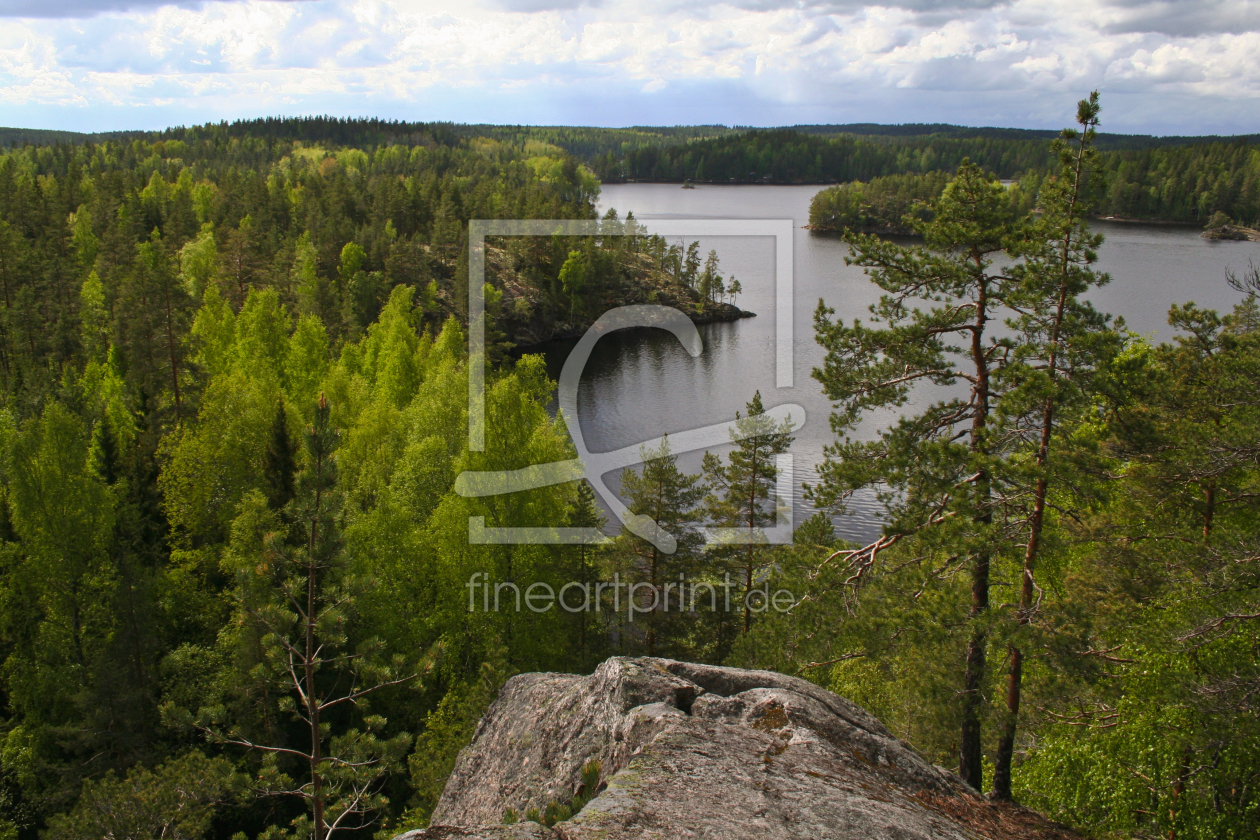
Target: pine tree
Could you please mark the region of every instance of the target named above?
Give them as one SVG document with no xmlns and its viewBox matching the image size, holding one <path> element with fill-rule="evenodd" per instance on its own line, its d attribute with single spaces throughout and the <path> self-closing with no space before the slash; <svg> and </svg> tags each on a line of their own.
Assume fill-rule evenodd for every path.
<svg viewBox="0 0 1260 840">
<path fill-rule="evenodd" d="M 262 633 L 263 659 L 258 672 L 273 690 L 264 696 L 279 697 L 276 710 L 291 717 L 307 733 L 308 747 L 301 749 L 281 743 L 261 743 L 247 735 L 241 726 L 228 724 L 223 706 L 206 708 L 193 723 L 217 743 L 242 746 L 265 757 L 257 784 L 261 794 L 295 796 L 306 804 L 310 814 L 293 822 L 293 836 L 326 840 L 336 832 L 354 830 L 373 823 L 374 815 L 389 802 L 380 789 L 385 775 L 399 766 L 412 738 L 405 732 L 386 740 L 378 735 L 387 721 L 368 711 L 368 696 L 386 687 L 409 683 L 417 676 L 401 656 L 385 659 L 379 640 L 350 640 L 350 626 L 357 600 L 369 592 L 370 582 L 358 578 L 348 567 L 338 526 L 341 504 L 335 455 L 341 437 L 331 423 L 329 402 L 321 393 L 306 434 L 307 464 L 298 476 L 288 515 L 301 526 L 301 545 L 289 544 L 287 531 L 269 534 L 261 547 L 261 560 L 242 568 L 238 590 L 242 622 L 253 622 Z"/>
<path fill-rule="evenodd" d="M 736 564 L 743 578 L 743 632 L 748 633 L 752 625 L 752 609 L 750 597 L 763 563 L 764 547 L 757 545 L 759 529 L 775 524 L 779 505 L 788 501 L 777 499 L 775 492 L 778 470 L 775 457 L 787 452 L 793 440 L 790 419 L 778 424 L 766 414 L 758 390 L 747 406 L 747 416 L 736 415 L 737 437 L 732 433 L 735 446 L 725 466 L 717 455 L 706 453 L 704 459 L 704 473 L 712 491 L 706 498 L 709 519 L 718 526 L 747 530 L 747 545 L 719 551 Z"/>
<path fill-rule="evenodd" d="M 646 619 L 645 645 L 648 656 L 657 655 L 664 647 L 672 653 L 679 651 L 678 619 L 682 616 L 682 585 L 670 587 L 678 591 L 672 613 L 664 611 L 663 586 L 694 573 L 703 537 L 695 528 L 704 513 L 698 506 L 706 491 L 700 476 L 688 475 L 678 469 L 676 456 L 671 454 L 667 437 L 658 449 L 642 449 L 643 467 L 641 472 L 626 469 L 621 476 L 621 492 L 633 514 L 648 516 L 677 540 L 677 548 L 672 555 L 665 554 L 655 544 L 623 530 L 621 540 L 635 559 L 635 569 L 652 588 L 657 603 Z"/>
<path fill-rule="evenodd" d="M 1014 386 L 1004 400 L 1004 424 L 1020 439 L 1023 449 L 1030 450 L 1033 473 L 1016 622 L 1022 631 L 1033 621 L 1036 597 L 1035 569 L 1042 547 L 1051 482 L 1052 444 L 1067 412 L 1089 398 L 1089 380 L 1118 342 L 1110 340 L 1105 319 L 1079 296 L 1109 279 L 1091 269 L 1103 237 L 1087 229 L 1089 207 L 1084 198 L 1098 156 L 1093 146 L 1100 108 L 1097 91 L 1078 105 L 1077 120 L 1082 130 L 1065 130 L 1053 146 L 1062 163 L 1059 175 L 1043 184 L 1039 195 L 1043 213 L 1026 231 L 1025 240 L 1012 251 L 1025 258 L 1011 273 L 1021 284 L 1017 304 L 1022 314 L 1013 322 L 1022 334 L 1016 362 L 1003 373 Z M 1024 651 L 1018 638 L 1009 644 L 1006 707 L 995 758 L 994 798 L 1011 799 L 1011 769 L 1021 700 Z"/>
<path fill-rule="evenodd" d="M 223 254 L 224 267 L 222 275 L 230 284 L 230 294 L 238 310 L 243 305 L 248 293 L 259 279 L 261 263 L 256 222 L 253 216 L 246 214 L 240 221 L 236 228 L 229 231 Z"/>
<path fill-rule="evenodd" d="M 598 626 L 593 624 L 591 611 L 583 608 L 574 614 L 573 621 L 577 625 L 575 651 L 581 671 L 592 669 L 601 660 L 606 649 L 606 644 Z M 585 587 L 593 587 L 597 581 L 600 566 L 605 550 L 602 546 L 580 544 L 569 550 L 572 563 L 569 580 Z M 569 521 L 569 527 L 592 528 L 601 531 L 606 521 L 598 507 L 595 492 L 588 482 L 583 481 L 578 484 L 577 494 Z"/>
<path fill-rule="evenodd" d="M 949 557 L 967 560 L 970 573 L 970 596 L 959 746 L 960 777 L 978 790 L 982 784 L 981 722 L 988 636 L 990 566 L 1002 542 L 994 521 L 994 480 L 1000 462 L 991 430 L 995 380 L 1014 349 L 1012 340 L 993 336 L 990 323 L 1008 313 L 1015 283 L 993 264 L 1011 244 L 1013 234 L 1005 188 L 967 161 L 937 201 L 931 221 L 911 220 L 925 243 L 911 248 L 864 234 L 847 235 L 853 256 L 845 261 L 862 266 L 886 294 L 871 308 L 877 327 L 831 321 L 832 310 L 821 304 L 815 315 L 817 339 L 827 351 L 823 368 L 814 370 L 828 397 L 839 404 L 831 423 L 837 434 L 848 433 L 868 411 L 904 406 L 918 382 L 947 387 L 966 382 L 967 394 L 932 403 L 916 416 L 903 418 L 872 441 L 844 440 L 826 448 L 821 483 L 810 493 L 821 506 L 842 508 L 853 491 L 884 486 L 888 512 L 880 539 L 843 555 L 851 567 L 850 586 L 857 586 L 875 565 L 881 552 L 904 539 L 931 531 Z M 919 307 L 923 298 L 936 305 Z"/>
<path fill-rule="evenodd" d="M 699 243 L 694 241 L 687 246 L 685 257 L 682 262 L 681 278 L 685 284 L 694 289 L 697 285 L 701 264 L 701 258 L 699 254 Z"/>
<path fill-rule="evenodd" d="M 138 244 L 133 284 L 129 290 L 129 304 L 135 307 L 132 334 L 132 354 L 143 359 L 143 369 L 148 383 L 157 391 L 168 383 L 176 419 L 182 416 L 182 395 L 181 370 L 184 365 L 181 336 L 186 332 L 190 300 L 184 285 L 172 267 L 170 258 L 158 230 L 154 229 L 149 241 Z"/>
<path fill-rule="evenodd" d="M 120 475 L 119 455 L 115 435 L 110 423 L 108 414 L 103 414 L 93 432 L 93 448 L 95 452 L 97 472 L 106 484 L 113 485 L 118 479 Z"/>
<path fill-rule="evenodd" d="M 294 479 L 296 471 L 296 445 L 289 433 L 286 413 L 283 400 L 277 403 L 276 413 L 272 424 L 270 436 L 264 458 L 263 468 L 265 488 L 269 506 L 274 510 L 283 509 L 294 497 Z"/>
<path fill-rule="evenodd" d="M 710 250 L 705 262 L 698 281 L 697 290 L 703 303 L 713 303 L 723 291 L 722 280 L 719 271 L 719 259 L 716 250 Z"/>
</svg>

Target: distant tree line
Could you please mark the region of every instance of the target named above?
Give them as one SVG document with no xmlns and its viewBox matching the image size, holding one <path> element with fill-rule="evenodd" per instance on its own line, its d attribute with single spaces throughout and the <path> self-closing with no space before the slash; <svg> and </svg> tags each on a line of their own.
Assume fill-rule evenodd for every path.
<svg viewBox="0 0 1260 840">
<path fill-rule="evenodd" d="M 1084 191 L 1097 216 L 1180 222 L 1204 226 L 1234 224 L 1252 228 L 1260 223 L 1260 150 L 1241 145 L 1212 144 L 1199 146 L 1154 148 L 1138 151 L 1101 154 L 1096 176 Z M 828 187 L 817 193 L 811 203 L 810 224 L 814 229 L 840 231 L 846 228 L 876 232 L 908 233 L 911 226 L 905 218 L 919 203 L 938 197 L 949 179 L 942 171 L 881 176 Z M 1042 175 L 1032 171 L 1011 185 L 1010 195 L 1014 212 L 1030 209 L 1038 204 Z"/>
<path fill-rule="evenodd" d="M 899 139 L 857 137 L 852 135 L 825 136 L 805 134 L 789 129 L 747 132 L 672 146 L 640 147 L 619 156 L 611 152 L 592 160 L 592 167 L 604 181 L 637 180 L 756 183 L 820 183 L 857 180 L 898 173 L 919 173 L 936 170 L 953 171 L 966 157 L 1005 178 L 1030 170 L 1044 171 L 1049 163 L 1045 141 L 938 137 Z"/>
<path fill-rule="evenodd" d="M 897 137 L 808 135 L 789 130 L 751 132 L 671 146 L 641 147 L 619 154 L 610 151 L 592 161 L 595 172 L 606 181 L 638 180 L 728 183 L 811 183 L 867 181 L 891 176 L 952 172 L 966 159 L 999 178 L 1016 180 L 1035 197 L 1037 181 L 1050 172 L 1053 162 L 1041 140 L 941 135 Z M 1246 139 L 1102 151 L 1099 176 L 1089 195 L 1097 214 L 1204 225 L 1215 211 L 1251 227 L 1260 219 L 1260 148 Z"/>
<path fill-rule="evenodd" d="M 1055 164 L 1045 149 L 1053 132 L 1020 129 L 972 128 L 939 124 L 887 126 L 863 124 L 762 129 L 719 126 L 648 127 L 620 128 L 467 125 L 445 122 L 416 122 L 314 116 L 265 118 L 167 129 L 160 132 L 120 132 L 95 135 L 0 128 L 0 145 L 171 140 L 195 144 L 241 141 L 255 154 L 235 151 L 237 163 L 257 166 L 268 155 L 257 150 L 300 143 L 355 147 L 371 154 L 386 146 L 455 148 L 484 137 L 521 150 L 532 142 L 569 153 L 607 182 L 634 180 L 713 183 L 841 183 L 889 176 L 955 171 L 965 158 L 1000 178 L 1026 181 L 1052 173 Z M 1098 134 L 1096 146 L 1102 153 L 1101 182 L 1090 195 L 1097 214 L 1201 224 L 1217 211 L 1248 227 L 1260 221 L 1260 137 L 1159 137 Z"/>
</svg>

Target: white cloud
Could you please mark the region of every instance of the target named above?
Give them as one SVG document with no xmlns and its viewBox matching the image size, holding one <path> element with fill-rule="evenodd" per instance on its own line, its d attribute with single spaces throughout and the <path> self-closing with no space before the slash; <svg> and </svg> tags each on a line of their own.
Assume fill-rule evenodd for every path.
<svg viewBox="0 0 1260 840">
<path fill-rule="evenodd" d="M 107 128 L 298 112 L 373 114 L 407 119 L 624 124 L 720 122 L 750 124 L 866 121 L 992 123 L 1056 126 L 1070 116 L 1074 101 L 1096 85 L 1103 89 L 1108 129 L 1176 132 L 1260 130 L 1251 110 L 1236 105 L 1260 99 L 1260 2 L 1105 0 L 1086 5 L 1070 0 L 894 0 L 870 6 L 838 0 L 738 0 L 714 6 L 681 0 L 482 0 L 382 0 L 283 2 L 246 1 L 140 7 L 69 19 L 17 18 L 7 21 L 0 39 L 0 122 Z M 30 0 L 0 0 L 20 12 Z M 1196 125 L 1176 122 L 1192 112 Z M 1175 99 L 1180 109 L 1159 108 Z"/>
</svg>

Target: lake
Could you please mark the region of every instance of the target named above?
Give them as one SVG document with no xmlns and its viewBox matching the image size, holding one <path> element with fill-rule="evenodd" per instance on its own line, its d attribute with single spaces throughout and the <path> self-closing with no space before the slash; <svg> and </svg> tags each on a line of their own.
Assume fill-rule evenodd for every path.
<svg viewBox="0 0 1260 840">
<path fill-rule="evenodd" d="M 788 403 L 800 404 L 807 412 L 792 449 L 795 460 L 794 520 L 798 524 L 814 512 L 802 496 L 802 484 L 815 478 L 814 466 L 822 461 L 824 445 L 833 441 L 828 421 L 831 406 L 810 374 L 824 356 L 813 338 L 813 312 L 821 298 L 846 320 L 864 316 L 879 292 L 859 268 L 844 265 L 847 249 L 837 237 L 803 230 L 816 186 L 700 186 L 687 190 L 672 184 L 605 184 L 599 203 L 600 215 L 614 207 L 623 218 L 629 210 L 650 229 L 653 219 L 793 219 L 794 380 L 791 388 L 775 388 L 774 238 L 770 237 L 698 237 L 703 255 L 711 248 L 719 252 L 722 276 L 738 278 L 744 291 L 736 303 L 759 317 L 699 327 L 706 348 L 699 358 L 692 358 L 671 335 L 659 330 L 624 331 L 601 339 L 586 367 L 579 391 L 579 417 L 590 451 L 604 451 L 734 418 L 759 388 L 766 407 Z M 1260 262 L 1260 243 L 1208 241 L 1194 228 L 1098 221 L 1095 228 L 1106 236 L 1098 268 L 1111 274 L 1113 282 L 1090 296 L 1099 309 L 1124 318 L 1129 328 L 1158 342 L 1172 337 L 1165 317 L 1170 304 L 1190 301 L 1226 312 L 1240 297 L 1225 283 L 1225 269 L 1244 270 L 1249 258 Z M 849 516 L 835 519 L 838 535 L 864 541 L 879 533 L 879 508 L 871 497 L 854 499 Z M 570 344 L 556 344 L 547 349 L 548 368 L 557 376 Z M 857 432 L 867 438 L 896 416 L 871 417 Z M 680 454 L 680 467 L 699 472 L 701 452 Z M 938 395 L 924 390 L 916 398 L 927 401 Z"/>
</svg>

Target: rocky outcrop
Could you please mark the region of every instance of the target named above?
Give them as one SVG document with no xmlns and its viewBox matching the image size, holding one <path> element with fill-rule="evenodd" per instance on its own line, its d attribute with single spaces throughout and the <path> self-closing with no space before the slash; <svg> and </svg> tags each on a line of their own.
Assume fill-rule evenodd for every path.
<svg viewBox="0 0 1260 840">
<path fill-rule="evenodd" d="M 1019 806 L 993 804 L 895 738 L 878 720 L 856 705 L 807 681 L 774 673 L 699 665 L 653 658 L 613 658 L 589 675 L 527 674 L 511 678 L 480 723 L 471 744 L 463 751 L 432 818 L 435 827 L 401 836 L 407 840 L 482 838 L 486 840 L 627 840 L 631 838 L 711 838 L 715 840 L 865 840 L 876 837 L 900 840 L 974 840 L 978 838 L 1029 838 L 1067 840 L 1076 836 Z M 586 805 L 575 815 L 548 828 L 534 821 L 505 826 L 503 818 L 575 800 Z M 600 778 L 595 790 L 584 790 L 582 771 L 598 761 Z"/>
<path fill-rule="evenodd" d="M 1233 224 L 1226 224 L 1209 228 L 1200 235 L 1204 238 L 1215 240 L 1238 241 L 1260 241 L 1260 231 Z"/>
</svg>

